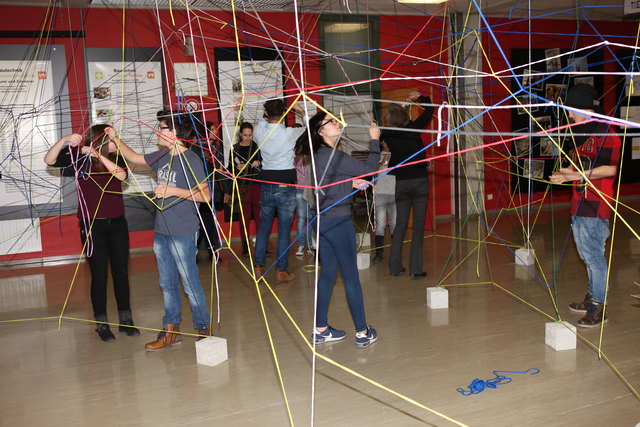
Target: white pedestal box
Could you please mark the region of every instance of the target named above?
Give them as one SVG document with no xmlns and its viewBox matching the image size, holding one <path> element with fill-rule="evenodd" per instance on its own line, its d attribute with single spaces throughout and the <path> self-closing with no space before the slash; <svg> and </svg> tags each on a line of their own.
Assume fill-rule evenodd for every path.
<svg viewBox="0 0 640 427">
<path fill-rule="evenodd" d="M 521 248 L 515 251 L 515 263 L 519 265 L 523 265 L 528 266 L 534 265 L 535 259 L 535 252 L 533 249 Z"/>
<path fill-rule="evenodd" d="M 576 349 L 577 340 L 576 327 L 566 322 L 550 322 L 545 324 L 545 344 L 557 351 Z"/>
<path fill-rule="evenodd" d="M 196 342 L 196 353 L 197 363 L 200 364 L 210 366 L 215 366 L 228 360 L 227 343 L 227 339 L 216 337 L 209 337 Z"/>
<path fill-rule="evenodd" d="M 448 289 L 441 287 L 427 287 L 427 306 L 433 309 L 448 308 Z"/>
<path fill-rule="evenodd" d="M 358 270 L 364 270 L 369 268 L 370 266 L 370 255 L 367 251 L 367 253 L 358 253 L 357 256 L 357 266 Z"/>
<path fill-rule="evenodd" d="M 357 247 L 370 247 L 371 245 L 371 238 L 369 233 L 368 232 L 365 232 L 361 233 L 357 233 L 356 236 L 356 241 Z"/>
</svg>

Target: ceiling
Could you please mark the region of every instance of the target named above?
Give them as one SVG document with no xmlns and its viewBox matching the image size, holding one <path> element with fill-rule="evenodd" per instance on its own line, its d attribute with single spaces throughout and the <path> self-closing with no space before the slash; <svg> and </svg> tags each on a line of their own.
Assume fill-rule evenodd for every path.
<svg viewBox="0 0 640 427">
<path fill-rule="evenodd" d="M 591 20 L 599 20 L 618 21 L 623 19 L 622 0 L 449 0 L 448 4 L 433 5 L 417 4 L 402 4 L 392 0 L 297 0 L 298 6 L 305 10 L 331 13 L 376 14 L 440 14 L 447 6 L 446 13 L 461 13 L 466 14 L 468 10 L 475 11 L 479 7 L 486 16 L 509 16 L 516 18 L 536 17 L 542 15 L 546 18 L 568 19 L 580 14 Z M 119 5 L 124 1 L 128 7 L 154 7 L 169 8 L 169 0 L 56 0 L 63 7 L 110 7 L 104 4 Z M 274 10 L 293 10 L 294 4 L 293 0 L 234 0 L 236 9 L 249 8 L 261 11 Z M 227 10 L 231 8 L 231 0 L 171 0 L 172 8 L 183 8 L 186 2 L 193 8 Z M 54 0 L 0 0 L 0 5 L 49 6 Z M 581 6 L 578 10 L 576 4 Z"/>
</svg>

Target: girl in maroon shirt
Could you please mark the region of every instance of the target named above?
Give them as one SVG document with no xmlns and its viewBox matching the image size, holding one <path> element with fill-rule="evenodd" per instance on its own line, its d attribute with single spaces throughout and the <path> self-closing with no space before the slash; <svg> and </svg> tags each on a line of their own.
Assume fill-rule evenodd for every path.
<svg viewBox="0 0 640 427">
<path fill-rule="evenodd" d="M 106 301 L 107 266 L 110 260 L 115 294 L 119 315 L 119 330 L 130 336 L 139 335 L 139 331 L 133 325 L 129 296 L 128 268 L 129 242 L 128 226 L 124 214 L 124 207 L 121 182 L 127 178 L 127 172 L 123 167 L 117 164 L 116 147 L 117 136 L 114 129 L 106 125 L 93 125 L 84 139 L 80 134 L 66 135 L 53 145 L 46 154 L 44 160 L 50 166 L 63 168 L 63 176 L 75 176 L 78 196 L 78 217 L 80 221 L 81 237 L 91 272 L 91 299 L 98 333 L 102 341 L 114 341 L 115 337 L 110 330 L 108 323 Z"/>
</svg>

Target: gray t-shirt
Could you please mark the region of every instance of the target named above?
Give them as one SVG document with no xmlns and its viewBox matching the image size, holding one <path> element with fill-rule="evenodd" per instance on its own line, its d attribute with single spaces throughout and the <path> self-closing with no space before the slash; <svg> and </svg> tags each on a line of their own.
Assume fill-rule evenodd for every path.
<svg viewBox="0 0 640 427">
<path fill-rule="evenodd" d="M 168 150 L 162 150 L 143 155 L 145 160 L 153 170 L 157 173 L 158 185 L 166 185 L 184 189 L 194 189 L 198 184 L 207 182 L 202 160 L 193 151 L 187 150 L 177 156 L 171 156 Z M 162 234 L 173 235 L 188 235 L 195 234 L 199 229 L 200 222 L 197 213 L 197 204 L 192 200 L 188 200 L 177 197 L 171 197 L 164 199 L 155 199 L 160 208 L 156 214 L 154 231 Z"/>
</svg>

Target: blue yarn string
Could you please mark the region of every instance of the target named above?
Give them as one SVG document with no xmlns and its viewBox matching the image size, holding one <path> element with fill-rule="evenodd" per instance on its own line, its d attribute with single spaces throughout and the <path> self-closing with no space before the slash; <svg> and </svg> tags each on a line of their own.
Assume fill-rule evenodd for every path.
<svg viewBox="0 0 640 427">
<path fill-rule="evenodd" d="M 477 378 L 472 381 L 468 390 L 459 387 L 456 390 L 464 396 L 467 396 L 480 393 L 486 388 L 496 389 L 498 385 L 506 384 L 511 382 L 512 378 L 499 374 L 499 373 L 522 374 L 528 373 L 533 376 L 541 371 L 536 368 L 531 368 L 525 371 L 500 371 L 496 370 L 492 372 L 496 377 L 485 381 Z"/>
</svg>

